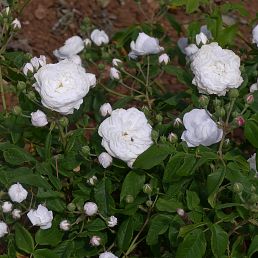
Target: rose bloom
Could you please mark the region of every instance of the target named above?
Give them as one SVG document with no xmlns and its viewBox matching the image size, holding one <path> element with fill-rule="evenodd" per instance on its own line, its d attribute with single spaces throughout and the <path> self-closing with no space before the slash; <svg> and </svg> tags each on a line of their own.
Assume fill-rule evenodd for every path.
<svg viewBox="0 0 258 258">
<path fill-rule="evenodd" d="M 256 153 L 255 153 L 246 161 L 249 163 L 250 171 L 251 169 L 255 171 L 255 174 L 257 178 L 258 176 L 258 172 L 256 166 Z"/>
<path fill-rule="evenodd" d="M 38 205 L 38 206 L 37 210 L 32 209 L 26 214 L 33 225 L 34 226 L 38 226 L 42 229 L 47 229 L 51 228 L 52 225 L 53 215 L 52 211 L 49 211 L 46 207 L 42 205 Z"/>
<path fill-rule="evenodd" d="M 98 46 L 100 46 L 104 44 L 108 44 L 109 42 L 109 38 L 107 34 L 106 35 L 105 31 L 96 29 L 92 31 L 91 36 L 90 36 L 92 41 Z"/>
<path fill-rule="evenodd" d="M 119 80 L 121 76 L 120 71 L 114 67 L 111 67 L 110 70 L 110 78 L 113 80 Z"/>
<path fill-rule="evenodd" d="M 84 211 L 86 215 L 91 216 L 95 215 L 98 211 L 98 205 L 97 207 L 96 203 L 92 202 L 86 202 L 84 205 Z"/>
<path fill-rule="evenodd" d="M 250 92 L 251 93 L 252 93 L 258 90 L 258 80 L 257 82 L 251 85 L 249 90 Z"/>
<path fill-rule="evenodd" d="M 122 160 L 131 166 L 137 157 L 150 147 L 153 143 L 151 137 L 152 128 L 145 117 L 144 113 L 135 108 L 130 108 L 126 110 L 124 109 L 117 109 L 111 112 L 111 116 L 105 119 L 100 125 L 98 131 L 99 134 L 102 138 L 102 145 L 110 155 L 114 157 Z"/>
<path fill-rule="evenodd" d="M 229 89 L 233 88 L 237 88 L 242 84 L 243 80 L 241 76 L 240 65 L 240 58 L 232 51 L 227 49 L 223 49 L 215 42 L 209 44 L 203 45 L 198 52 L 194 55 L 192 59 L 191 68 L 195 76 L 192 83 L 198 87 L 200 93 L 213 94 L 220 96 L 224 96 Z"/>
<path fill-rule="evenodd" d="M 188 147 L 195 147 L 201 145 L 205 146 L 209 146 L 220 141 L 222 139 L 223 131 L 222 129 L 218 128 L 217 124 L 212 120 L 210 116 L 205 109 L 194 109 L 184 115 L 183 119 L 183 123 L 186 129 L 183 133 L 181 137 L 181 139 L 187 143 Z"/>
<path fill-rule="evenodd" d="M 101 104 L 100 111 L 101 116 L 105 117 L 106 116 L 111 114 L 112 112 L 112 107 L 110 103 L 104 103 L 102 106 Z"/>
<path fill-rule="evenodd" d="M 107 251 L 105 252 L 100 254 L 99 257 L 100 258 L 119 258 L 113 254 L 114 253 L 108 252 Z"/>
<path fill-rule="evenodd" d="M 23 186 L 19 183 L 18 183 L 11 185 L 11 186 L 8 190 L 8 194 L 11 200 L 14 202 L 20 203 L 26 199 L 28 194 L 27 190 L 23 188 Z"/>
<path fill-rule="evenodd" d="M 90 73 L 86 73 L 85 69 L 80 66 L 73 63 L 68 60 L 63 60 L 58 63 L 54 64 L 48 64 L 40 68 L 34 76 L 37 82 L 34 84 L 35 88 L 39 93 L 43 106 L 60 113 L 64 115 L 71 114 L 74 112 L 74 109 L 79 109 L 80 105 L 83 103 L 83 99 L 89 91 L 90 88 L 95 86 L 96 82 L 95 75 Z"/>
<path fill-rule="evenodd" d="M 64 46 L 58 49 L 53 51 L 53 54 L 59 59 L 63 59 L 70 58 L 75 55 L 82 51 L 84 48 L 84 42 L 81 37 L 77 36 L 73 36 L 66 40 Z"/>
<path fill-rule="evenodd" d="M 165 65 L 168 64 L 168 63 L 170 60 L 169 56 L 165 53 L 159 56 L 159 62 L 160 64 L 164 63 Z"/>
<path fill-rule="evenodd" d="M 4 235 L 8 233 L 8 228 L 6 223 L 2 221 L 0 221 L 0 238 L 4 236 Z"/>
<path fill-rule="evenodd" d="M 113 160 L 111 156 L 106 152 L 102 152 L 98 157 L 98 159 L 99 163 L 104 167 L 102 168 L 106 168 L 108 167 L 112 164 L 112 160 Z"/>
<path fill-rule="evenodd" d="M 108 227 L 115 227 L 116 226 L 118 221 L 116 217 L 115 216 L 111 216 L 108 218 L 107 225 L 108 223 Z"/>
<path fill-rule="evenodd" d="M 159 42 L 158 39 L 151 37 L 146 34 L 142 32 L 141 34 L 140 32 L 136 40 L 137 41 L 132 41 L 130 45 L 131 49 L 131 52 L 129 53 L 129 57 L 133 59 L 135 59 L 139 56 L 147 55 L 152 54 L 157 54 L 164 50 L 164 48 L 159 46 Z"/>
<path fill-rule="evenodd" d="M 33 126 L 38 127 L 42 127 L 48 124 L 48 122 L 46 114 L 40 110 L 35 111 L 37 112 L 32 112 L 31 115 L 31 122 Z"/>
<path fill-rule="evenodd" d="M 252 42 L 256 44 L 258 47 L 258 25 L 257 25 L 253 28 L 252 32 L 252 36 L 253 36 Z"/>
</svg>

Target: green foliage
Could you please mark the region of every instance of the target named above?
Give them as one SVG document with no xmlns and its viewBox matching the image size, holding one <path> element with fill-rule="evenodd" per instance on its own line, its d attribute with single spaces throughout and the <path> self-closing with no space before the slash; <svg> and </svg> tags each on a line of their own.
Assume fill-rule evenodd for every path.
<svg viewBox="0 0 258 258">
<path fill-rule="evenodd" d="M 251 34 L 242 38 L 238 18 L 232 26 L 225 23 L 225 15 L 229 14 L 244 16 L 250 24 L 254 24 L 244 6 L 239 3 L 219 3 L 207 0 L 161 0 L 159 10 L 148 21 L 118 30 L 110 40 L 109 44 L 87 46 L 80 55 L 87 71 L 94 71 L 97 78 L 96 88 L 90 90 L 73 114 L 65 115 L 48 108 L 42 104 L 39 92 L 35 90 L 33 74 L 38 68 L 26 75 L 22 72 L 25 63 L 30 61 L 31 55 L 6 49 L 8 41 L 17 30 L 12 27 L 13 15 L 19 12 L 20 4 L 16 1 L 7 1 L 12 8 L 9 17 L 1 11 L 0 20 L 0 30 L 5 30 L 0 41 L 0 88 L 1 92 L 0 133 L 0 207 L 4 201 L 11 201 L 15 209 L 21 210 L 21 218 L 15 218 L 12 213 L 4 212 L 1 207 L 0 220 L 8 225 L 8 231 L 1 239 L 1 257 L 31 256 L 37 258 L 54 258 L 97 257 L 107 249 L 119 257 L 200 258 L 204 257 L 227 258 L 255 257 L 258 251 L 258 240 L 257 236 L 258 188 L 257 173 L 258 157 L 253 157 L 251 167 L 247 160 L 258 150 L 258 92 L 250 93 L 248 87 L 258 79 L 258 51 L 256 45 L 250 42 Z M 229 94 L 202 96 L 197 87 L 191 69 L 192 55 L 186 56 L 177 44 L 175 37 L 171 38 L 170 26 L 175 35 L 188 37 L 188 44 L 196 44 L 196 36 L 205 24 L 212 35 L 207 44 L 217 42 L 222 48 L 232 49 L 241 59 L 241 74 L 244 81 L 238 89 L 234 89 L 235 95 Z M 113 109 L 136 107 L 143 112 L 152 129 L 151 136 L 153 143 L 142 153 L 138 147 L 145 144 L 140 133 L 135 135 L 140 144 L 135 147 L 133 137 L 129 138 L 127 132 L 123 132 L 112 142 L 104 143 L 98 133 L 99 124 L 110 115 L 101 117 L 99 110 L 104 102 L 110 102 Z M 197 124 L 188 124 L 183 117 L 189 110 L 205 108 L 216 126 L 222 130 L 220 141 L 208 146 L 193 146 L 183 140 L 182 133 Z M 158 54 L 141 55 L 135 59 L 128 57 L 131 41 L 135 41 L 140 31 L 159 39 L 159 43 L 165 50 L 159 54 L 167 53 L 170 59 L 167 63 L 160 63 Z M 44 230 L 40 224 L 33 226 L 27 216 L 30 209 L 36 210 L 39 203 L 54 213 L 51 228 Z M 27 199 L 20 203 L 12 201 L 8 193 L 9 186 L 18 182 L 28 191 Z M 48 125 L 40 127 L 32 126 L 31 112 L 41 109 L 47 115 Z M 115 66 L 121 78 L 112 80 L 107 77 L 113 58 L 118 58 L 123 61 Z M 88 37 L 95 25 L 86 17 L 82 23 L 80 36 Z M 98 210 L 92 215 L 83 210 L 86 202 L 95 202 Z M 106 166 L 98 158 L 101 152 L 108 152 L 112 157 L 112 162 Z M 186 12 L 190 21 L 187 25 L 176 19 L 176 12 Z M 16 97 L 15 108 L 4 105 L 5 99 L 10 93 Z M 126 117 L 122 127 L 137 127 L 139 121 L 127 123 Z M 206 127 L 198 128 L 202 134 L 198 141 L 210 133 Z M 222 64 L 220 80 L 226 80 Z M 132 159 L 122 158 L 130 152 Z M 117 127 L 105 133 L 112 135 Z M 67 229 L 60 226 L 67 220 Z"/>
</svg>

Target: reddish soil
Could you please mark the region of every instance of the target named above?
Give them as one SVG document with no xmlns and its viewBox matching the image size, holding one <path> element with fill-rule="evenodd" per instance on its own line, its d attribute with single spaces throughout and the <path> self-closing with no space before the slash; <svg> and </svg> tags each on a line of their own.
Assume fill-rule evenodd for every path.
<svg viewBox="0 0 258 258">
<path fill-rule="evenodd" d="M 108 0 L 40 0 L 32 0 L 25 9 L 21 18 L 22 24 L 22 29 L 19 37 L 19 41 L 14 46 L 26 51 L 31 52 L 36 55 L 43 54 L 51 56 L 53 50 L 61 46 L 66 38 L 79 33 L 79 27 L 84 17 L 89 17 L 94 24 L 98 27 L 105 30 L 110 35 L 122 28 L 127 27 L 132 24 L 136 24 L 149 19 L 158 11 L 158 0 L 143 0 L 141 10 L 135 0 L 109 0 L 109 3 L 104 9 L 99 2 L 105 2 Z M 249 19 L 255 17 L 258 7 L 258 0 L 232 0 L 228 1 L 218 0 L 213 1 L 224 3 L 224 2 L 235 3 L 244 3 L 246 8 L 250 12 L 250 16 L 244 19 L 242 23 L 244 28 L 244 32 L 249 33 L 246 38 L 251 37 Z M 177 20 L 183 24 L 187 24 L 189 21 L 194 19 L 194 15 L 188 16 L 184 14 L 183 10 L 178 9 L 171 9 Z M 161 21 L 167 29 L 169 35 L 176 37 L 175 33 L 165 21 Z"/>
</svg>

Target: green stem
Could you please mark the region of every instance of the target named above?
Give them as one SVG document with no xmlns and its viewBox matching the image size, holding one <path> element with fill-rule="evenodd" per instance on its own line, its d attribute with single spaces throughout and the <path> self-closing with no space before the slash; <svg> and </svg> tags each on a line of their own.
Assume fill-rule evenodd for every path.
<svg viewBox="0 0 258 258">
<path fill-rule="evenodd" d="M 138 243 L 139 243 L 143 240 L 141 240 L 137 242 L 138 239 L 148 224 L 151 216 L 151 213 L 155 205 L 159 195 L 159 193 L 157 193 L 156 197 L 152 205 L 149 209 L 148 212 L 147 217 L 142 227 L 131 243 L 127 251 L 123 257 L 123 258 L 127 258 L 130 253 L 134 250 Z"/>
<path fill-rule="evenodd" d="M 228 127 L 230 116 L 233 109 L 234 103 L 235 105 L 236 98 L 234 98 L 230 103 L 230 107 L 228 112 L 227 115 L 224 128 L 223 129 L 223 134 L 219 147 L 218 153 L 221 160 L 225 167 L 225 163 L 224 163 L 222 150 L 226 135 L 229 133 L 226 131 Z"/>
<path fill-rule="evenodd" d="M 56 123 L 58 127 L 60 133 L 61 139 L 63 146 L 64 150 L 65 149 L 66 143 L 66 135 L 64 133 L 63 128 L 60 124 L 59 121 L 56 121 Z"/>
<path fill-rule="evenodd" d="M 2 99 L 2 101 L 3 110 L 6 114 L 7 110 L 6 105 L 5 95 L 3 81 L 1 67 L 0 65 L 0 87 Z"/>
<path fill-rule="evenodd" d="M 131 77 L 143 85 L 145 85 L 145 84 L 142 80 L 131 74 L 124 69 L 122 67 L 121 71 L 130 77 Z"/>
<path fill-rule="evenodd" d="M 144 93 L 133 88 L 132 88 L 127 85 L 122 81 L 120 83 L 126 88 L 132 91 L 134 91 L 142 95 L 144 95 Z"/>
<path fill-rule="evenodd" d="M 151 101 L 149 97 L 149 74 L 150 62 L 150 58 L 148 54 L 147 59 L 147 68 L 146 83 L 145 85 L 146 89 L 146 98 L 148 105 L 148 106 L 151 110 Z"/>
</svg>

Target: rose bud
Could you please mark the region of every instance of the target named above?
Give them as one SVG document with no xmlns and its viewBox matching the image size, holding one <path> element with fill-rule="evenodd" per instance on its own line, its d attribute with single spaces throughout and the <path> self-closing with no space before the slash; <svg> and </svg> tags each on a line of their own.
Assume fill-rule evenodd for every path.
<svg viewBox="0 0 258 258">
<path fill-rule="evenodd" d="M 95 215 L 96 214 L 98 210 L 98 206 L 93 202 L 86 202 L 84 205 L 84 211 L 86 215 L 91 216 Z"/>
<path fill-rule="evenodd" d="M 244 125 L 245 123 L 245 121 L 243 117 L 241 116 L 239 116 L 235 118 L 235 120 L 236 124 L 240 127 Z"/>
<path fill-rule="evenodd" d="M 246 103 L 250 105 L 251 104 L 254 102 L 254 98 L 253 94 L 250 94 L 246 96 L 245 101 Z"/>
</svg>

